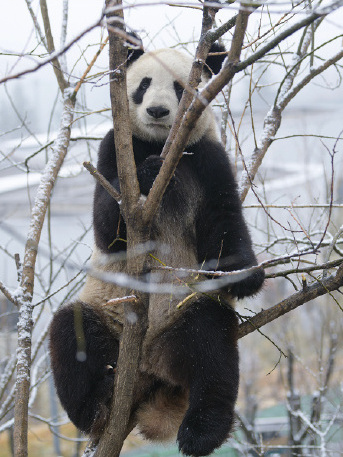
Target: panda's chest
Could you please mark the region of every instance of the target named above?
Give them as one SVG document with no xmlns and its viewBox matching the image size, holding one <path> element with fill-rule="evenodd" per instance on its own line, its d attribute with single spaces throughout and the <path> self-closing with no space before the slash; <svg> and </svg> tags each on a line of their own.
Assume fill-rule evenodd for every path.
<svg viewBox="0 0 343 457">
<path fill-rule="evenodd" d="M 175 176 L 172 181 L 169 189 L 164 196 L 159 210 L 154 222 L 152 229 L 152 237 L 155 243 L 155 252 L 161 262 L 171 266 L 186 267 L 194 267 L 197 265 L 196 244 L 196 223 L 203 197 L 201 187 L 196 177 L 190 168 L 183 164 L 182 159 L 178 166 Z"/>
</svg>

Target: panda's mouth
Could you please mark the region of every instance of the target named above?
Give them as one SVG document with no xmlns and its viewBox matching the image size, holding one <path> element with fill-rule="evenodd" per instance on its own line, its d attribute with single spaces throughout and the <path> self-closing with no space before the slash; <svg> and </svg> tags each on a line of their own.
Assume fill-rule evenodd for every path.
<svg viewBox="0 0 343 457">
<path fill-rule="evenodd" d="M 154 129 L 159 128 L 165 130 L 170 130 L 171 126 L 172 125 L 160 122 L 151 122 L 146 124 L 148 128 L 149 127 Z"/>
</svg>

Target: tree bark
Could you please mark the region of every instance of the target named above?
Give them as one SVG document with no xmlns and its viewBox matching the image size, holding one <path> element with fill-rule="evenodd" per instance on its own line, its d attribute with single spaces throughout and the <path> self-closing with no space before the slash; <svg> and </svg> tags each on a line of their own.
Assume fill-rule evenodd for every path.
<svg viewBox="0 0 343 457">
<path fill-rule="evenodd" d="M 111 23 L 115 22 L 117 28 L 125 33 L 122 8 L 107 13 L 109 39 L 110 83 L 110 89 L 116 153 L 121 199 L 121 211 L 126 224 L 127 232 L 127 271 L 134 277 L 141 275 L 144 270 L 146 259 L 146 253 L 138 254 L 138 247 L 149 240 L 150 226 L 143 223 L 142 208 L 140 200 L 140 190 L 138 182 L 132 146 L 132 134 L 129 120 L 129 110 L 126 83 L 126 71 L 127 49 L 123 44 L 123 39 L 114 33 Z M 104 432 L 99 442 L 96 452 L 97 457 L 119 456 L 124 440 L 134 425 L 130 419 L 133 403 L 133 399 L 142 345 L 147 326 L 147 318 L 148 298 L 146 294 L 135 292 L 137 301 L 124 303 L 125 318 L 121 340 L 110 416 Z M 121 0 L 107 0 L 106 4 L 107 8 L 122 5 Z M 132 295 L 132 290 L 127 292 Z"/>
<path fill-rule="evenodd" d="M 40 183 L 31 217 L 31 222 L 26 244 L 21 283 L 20 288 L 20 293 L 17 299 L 20 305 L 18 327 L 17 369 L 16 392 L 16 397 L 14 413 L 14 433 L 15 457 L 28 457 L 28 443 L 27 439 L 28 425 L 28 406 L 30 387 L 31 348 L 32 328 L 32 314 L 33 310 L 32 301 L 34 286 L 34 274 L 39 242 L 47 208 L 56 179 L 65 157 L 68 148 L 73 117 L 74 103 L 69 97 L 64 100 L 64 109 L 59 134 L 55 143 L 54 151 L 46 167 Z"/>
</svg>

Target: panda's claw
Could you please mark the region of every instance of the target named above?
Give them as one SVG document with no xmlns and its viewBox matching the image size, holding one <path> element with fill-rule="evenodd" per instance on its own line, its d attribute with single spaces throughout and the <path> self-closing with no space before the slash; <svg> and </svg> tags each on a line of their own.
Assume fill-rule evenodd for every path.
<svg viewBox="0 0 343 457">
<path fill-rule="evenodd" d="M 116 369 L 116 367 L 115 369 L 112 365 L 108 364 L 105 368 L 106 368 L 106 373 L 107 375 L 111 375 L 115 373 Z"/>
</svg>

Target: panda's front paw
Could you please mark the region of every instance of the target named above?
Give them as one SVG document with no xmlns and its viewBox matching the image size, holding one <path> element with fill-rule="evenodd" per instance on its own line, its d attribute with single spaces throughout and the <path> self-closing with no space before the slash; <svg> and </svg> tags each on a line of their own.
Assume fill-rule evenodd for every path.
<svg viewBox="0 0 343 457">
<path fill-rule="evenodd" d="M 137 177 L 139 182 L 141 193 L 147 196 L 153 184 L 153 183 L 157 176 L 163 163 L 164 159 L 159 156 L 151 155 L 142 163 L 138 166 L 137 171 Z M 166 193 L 174 186 L 175 181 L 175 177 L 172 177 L 168 186 Z"/>
<path fill-rule="evenodd" d="M 159 156 L 152 155 L 147 158 L 137 169 L 137 177 L 139 182 L 141 193 L 147 196 L 152 186 L 154 181 L 158 174 L 163 163 L 163 159 Z"/>
<path fill-rule="evenodd" d="M 256 294 L 261 288 L 263 284 L 265 277 L 265 273 L 263 268 L 259 268 L 248 276 L 247 278 L 234 284 L 230 288 L 230 294 L 234 297 L 239 299 Z"/>
</svg>

